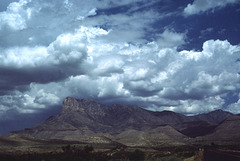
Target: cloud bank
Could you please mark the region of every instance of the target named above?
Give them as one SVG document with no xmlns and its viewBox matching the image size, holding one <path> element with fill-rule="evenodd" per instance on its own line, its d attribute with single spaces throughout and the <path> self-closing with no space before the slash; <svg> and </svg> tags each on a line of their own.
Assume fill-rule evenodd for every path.
<svg viewBox="0 0 240 161">
<path fill-rule="evenodd" d="M 91 98 L 107 104 L 115 103 L 134 104 L 150 110 L 170 110 L 187 114 L 193 114 L 206 112 L 217 109 L 224 109 L 239 114 L 240 68 L 240 45 L 230 43 L 228 40 L 211 39 L 204 41 L 200 50 L 184 50 L 182 46 L 188 43 L 189 38 L 186 30 L 181 31 L 168 25 L 157 31 L 155 21 L 165 20 L 163 15 L 170 17 L 165 11 L 161 13 L 155 9 L 148 9 L 155 3 L 144 1 L 101 1 L 97 0 L 85 1 L 69 0 L 61 1 L 35 0 L 21 0 L 17 2 L 10 3 L 6 11 L 0 12 L 0 53 L 0 110 L 1 120 L 12 118 L 17 115 L 36 114 L 41 111 L 55 109 L 67 95 L 79 98 Z M 196 0 L 185 8 L 184 12 L 189 15 L 205 11 L 212 8 L 224 6 L 237 1 L 226 1 L 212 2 Z M 236 96 L 234 100 L 226 101 L 230 93 Z M 171 12 L 170 15 L 177 14 Z"/>
</svg>

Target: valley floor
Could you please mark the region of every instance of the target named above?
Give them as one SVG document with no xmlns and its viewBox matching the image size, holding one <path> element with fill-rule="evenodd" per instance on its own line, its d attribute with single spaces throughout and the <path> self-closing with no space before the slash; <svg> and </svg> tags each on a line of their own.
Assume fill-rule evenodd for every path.
<svg viewBox="0 0 240 161">
<path fill-rule="evenodd" d="M 57 150 L 51 152 L 35 151 L 12 151 L 0 152 L 0 161 L 240 161 L 240 146 L 235 145 L 233 146 L 229 145 L 221 146 L 213 145 L 205 146 L 193 145 L 189 146 L 167 147 L 161 147 L 157 148 L 149 149 L 138 147 L 139 148 L 121 147 L 115 147 L 107 150 L 96 149 L 91 145 L 79 146 L 81 145 L 63 145 L 65 146 L 54 148 Z"/>
</svg>

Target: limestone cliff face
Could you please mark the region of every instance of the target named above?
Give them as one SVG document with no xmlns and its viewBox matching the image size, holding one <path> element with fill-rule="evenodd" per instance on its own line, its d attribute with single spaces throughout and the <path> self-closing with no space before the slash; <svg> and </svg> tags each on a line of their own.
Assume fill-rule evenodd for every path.
<svg viewBox="0 0 240 161">
<path fill-rule="evenodd" d="M 62 106 L 61 114 L 66 113 L 77 112 L 86 113 L 90 116 L 94 117 L 99 116 L 104 116 L 105 114 L 105 110 L 107 108 L 103 105 L 92 100 L 88 99 L 81 99 L 79 100 L 75 98 L 72 97 L 68 97 L 64 99 Z"/>
<path fill-rule="evenodd" d="M 74 119 L 69 116 L 70 115 L 79 115 L 78 119 L 83 118 L 85 118 L 85 122 L 87 120 L 93 120 L 104 125 L 112 126 L 121 125 L 121 127 L 129 126 L 131 124 L 133 126 L 141 124 L 142 125 L 143 123 L 148 124 L 163 124 L 164 122 L 159 117 L 152 115 L 150 111 L 145 110 L 137 106 L 130 106 L 114 104 L 115 105 L 108 106 L 101 104 L 92 100 L 86 99 L 80 99 L 80 100 L 70 97 L 66 97 L 68 98 L 64 99 L 60 116 L 65 118 L 64 120 L 68 121 Z M 79 120 L 79 122 L 83 122 L 81 121 Z M 69 117 L 68 119 L 66 118 Z"/>
<path fill-rule="evenodd" d="M 83 110 L 83 107 L 81 103 L 78 103 L 80 102 L 76 99 L 71 97 L 66 97 L 68 98 L 65 98 L 62 105 L 62 109 L 61 112 L 63 113 L 73 111 L 79 111 Z"/>
</svg>

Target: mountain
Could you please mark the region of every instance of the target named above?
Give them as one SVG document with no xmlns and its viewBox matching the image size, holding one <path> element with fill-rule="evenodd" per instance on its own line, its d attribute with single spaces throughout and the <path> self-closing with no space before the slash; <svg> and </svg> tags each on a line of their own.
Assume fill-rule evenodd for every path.
<svg viewBox="0 0 240 161">
<path fill-rule="evenodd" d="M 53 139 L 74 140 L 91 143 L 114 143 L 133 144 L 125 140 L 132 140 L 131 137 L 135 137 L 138 141 L 136 143 L 143 145 L 156 142 L 155 140 L 163 140 L 170 143 L 179 142 L 180 138 L 186 137 L 171 126 L 167 125 L 169 112 L 165 112 L 161 113 L 148 111 L 137 106 L 114 105 L 108 106 L 99 103 L 92 100 L 84 99 L 79 100 L 68 96 L 63 102 L 62 109 L 60 113 L 56 116 L 48 119 L 42 123 L 32 128 L 29 128 L 19 131 L 12 132 L 12 134 L 26 134 L 39 139 Z M 178 119 L 171 122 L 173 123 L 179 122 Z M 184 118 L 186 116 L 178 115 Z M 132 135 L 132 133 L 137 134 L 139 135 Z M 123 137 L 121 136 L 126 136 L 126 135 L 130 137 Z M 174 115 L 176 113 L 170 113 Z"/>
<path fill-rule="evenodd" d="M 14 146 L 18 145 L 18 142 L 9 138 L 5 136 L 1 136 L 0 134 L 0 145 L 8 146 L 13 145 L 13 146 L 16 145 Z"/>
<path fill-rule="evenodd" d="M 216 110 L 205 114 L 201 114 L 194 116 L 192 116 L 196 119 L 205 121 L 211 123 L 209 124 L 213 124 L 217 125 L 218 124 L 227 118 L 232 116 L 235 114 L 232 114 L 232 113 L 221 110 Z"/>
<path fill-rule="evenodd" d="M 169 111 L 155 112 L 146 110 L 137 106 L 131 106 L 115 104 L 108 106 L 99 103 L 93 100 L 85 99 L 81 99 L 79 100 L 68 96 L 63 102 L 61 111 L 57 116 L 51 117 L 45 121 L 34 127 L 25 129 L 23 130 L 10 133 L 15 136 L 22 135 L 33 137 L 36 139 L 50 140 L 55 139 L 69 141 L 76 141 L 84 143 L 132 146 L 141 146 L 145 147 L 154 146 L 174 146 L 187 144 L 191 139 L 188 137 L 197 137 L 209 135 L 214 133 L 218 133 L 221 124 L 224 126 L 223 122 L 217 127 L 218 123 L 229 117 L 233 116 L 233 114 L 223 111 L 216 111 L 205 114 L 188 117 L 184 115 Z"/>
<path fill-rule="evenodd" d="M 153 115 L 156 116 L 161 119 L 164 123 L 171 124 L 175 124 L 179 123 L 188 122 L 194 121 L 197 119 L 189 117 L 188 117 L 184 115 L 170 111 L 164 111 L 160 112 L 152 112 Z"/>
<path fill-rule="evenodd" d="M 216 127 L 212 133 L 205 136 L 201 137 L 201 139 L 211 142 L 229 143 L 233 144 L 231 143 L 239 144 L 240 140 L 240 116 L 238 115 L 234 115 L 230 117 L 229 117 L 223 121 Z"/>
<path fill-rule="evenodd" d="M 175 129 L 176 129 L 185 135 L 194 138 L 199 136 L 203 136 L 212 133 L 219 123 L 220 123 L 224 120 L 232 116 L 234 116 L 235 115 L 231 113 L 226 111 L 221 110 L 217 110 L 208 113 L 196 115 L 194 116 L 188 116 L 190 117 L 184 116 L 188 118 L 186 120 L 173 125 Z"/>
<path fill-rule="evenodd" d="M 142 131 L 132 129 L 128 129 L 124 131 L 117 135 L 116 134 L 115 140 L 120 143 L 129 146 L 135 146 L 151 147 L 156 146 L 156 147 L 160 145 L 163 147 L 164 146 L 170 146 L 185 145 L 185 142 L 184 144 L 183 139 L 187 139 L 187 137 L 182 134 L 174 129 L 174 128 L 168 125 L 162 125 L 164 126 L 160 126 L 157 128 L 145 130 L 140 130 Z"/>
</svg>

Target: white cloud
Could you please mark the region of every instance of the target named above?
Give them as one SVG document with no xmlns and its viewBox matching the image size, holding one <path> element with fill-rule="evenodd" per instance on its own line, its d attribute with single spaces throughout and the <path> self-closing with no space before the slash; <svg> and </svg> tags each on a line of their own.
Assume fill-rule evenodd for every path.
<svg viewBox="0 0 240 161">
<path fill-rule="evenodd" d="M 155 22 L 155 20 L 159 19 L 160 15 L 152 10 L 148 10 L 150 11 L 127 13 L 127 12 L 123 14 L 122 13 L 114 14 L 106 15 L 108 14 L 103 14 L 93 17 L 90 19 L 86 19 L 85 24 L 93 26 L 103 26 L 111 29 L 111 31 L 107 38 L 107 40 L 109 40 L 113 42 L 118 42 L 123 43 L 128 42 L 137 43 L 141 43 L 146 42 L 145 37 L 146 37 L 145 32 L 147 30 L 151 31 L 152 29 L 151 24 Z"/>
<path fill-rule="evenodd" d="M 97 79 L 92 79 L 91 77 L 82 75 L 80 76 L 71 77 L 63 84 L 67 87 L 67 93 L 68 93 L 73 96 L 78 96 L 83 98 L 87 97 L 88 98 L 96 98 L 100 99 L 105 98 L 109 98 L 109 99 L 117 97 L 125 97 L 129 94 L 127 90 L 123 88 L 123 84 L 121 82 L 121 78 L 117 75 L 116 75 L 109 77 L 101 77 Z"/>
<path fill-rule="evenodd" d="M 180 101 L 181 105 L 179 107 L 175 107 L 175 109 L 173 110 L 180 112 L 190 114 L 204 113 L 215 110 L 220 109 L 224 103 L 224 101 L 221 97 L 217 96 L 212 96 L 214 97 L 208 97 L 201 100 L 182 100 Z"/>
<path fill-rule="evenodd" d="M 63 81 L 64 85 L 52 86 L 60 91 L 65 91 L 64 93 L 78 97 L 88 97 L 102 99 L 117 99 L 124 98 L 136 102 L 141 102 L 145 107 L 155 109 L 167 109 L 185 113 L 199 113 L 221 108 L 224 103 L 223 95 L 229 92 L 238 90 L 240 85 L 240 77 L 238 73 L 239 65 L 236 59 L 240 50 L 239 46 L 231 45 L 228 41 L 210 40 L 204 43 L 202 52 L 187 51 L 177 52 L 177 50 L 157 48 L 154 43 L 148 44 L 144 46 L 135 46 L 122 44 L 121 48 L 118 44 L 107 51 L 107 55 L 100 50 L 95 50 L 99 44 L 92 44 L 93 49 L 89 54 L 92 58 L 92 62 L 85 60 L 87 66 L 88 72 L 83 75 L 73 76 L 69 77 L 66 81 Z M 113 74 L 102 75 L 100 71 L 107 71 Z M 124 69 L 120 72 L 114 69 Z M 92 53 L 92 51 L 98 51 L 99 53 Z M 153 61 L 145 61 L 150 59 Z M 116 47 L 118 52 L 116 54 Z"/>
<path fill-rule="evenodd" d="M 183 33 L 178 33 L 167 29 L 161 34 L 160 34 L 158 39 L 157 42 L 159 45 L 160 46 L 164 48 L 169 48 L 178 47 L 183 44 L 185 43 L 185 34 Z"/>
<path fill-rule="evenodd" d="M 26 19 L 30 19 L 31 17 L 31 9 L 27 8 L 26 7 L 27 3 L 29 3 L 29 1 L 25 0 L 21 0 L 18 2 L 14 2 L 9 5 L 7 9 L 7 11 L 3 12 L 0 13 L 0 30 L 5 27 L 9 27 L 13 30 L 21 30 L 27 28 Z"/>
<path fill-rule="evenodd" d="M 120 56 L 115 56 L 107 55 L 105 56 L 97 57 L 95 62 L 93 63 L 97 65 L 93 71 L 92 70 L 92 75 L 99 76 L 105 76 L 110 75 L 114 73 L 122 73 L 123 71 L 122 67 L 123 67 L 124 62 Z"/>
<path fill-rule="evenodd" d="M 74 32 L 75 29 L 82 25 L 82 21 L 76 21 L 77 17 L 81 17 L 84 19 L 90 16 L 95 16 L 97 9 L 96 5 L 99 5 L 98 1 L 93 0 L 89 1 L 52 1 L 44 0 L 38 1 L 24 0 L 19 1 L 11 3 L 6 11 L 0 13 L 0 32 L 2 41 L 1 40 L 1 45 L 6 46 L 42 46 L 47 46 L 55 40 L 60 34 Z M 96 26 L 97 24 L 93 25 Z"/>
<path fill-rule="evenodd" d="M 226 110 L 232 113 L 239 114 L 240 114 L 240 100 L 237 100 L 239 101 L 228 106 L 228 108 Z"/>
<path fill-rule="evenodd" d="M 12 28 L 10 29 L 17 30 L 21 30 L 25 28 L 26 28 L 26 26 L 25 19 L 24 19 L 18 14 L 8 13 L 10 14 L 5 13 L 1 13 L 0 16 L 0 25 L 1 23 L 0 29 L 1 29 L 5 26 L 3 25 L 8 25 L 8 26 Z"/>
<path fill-rule="evenodd" d="M 236 114 L 240 114 L 240 94 L 239 92 L 238 101 L 233 103 L 229 105 L 228 106 L 226 109 L 228 111 Z"/>
<path fill-rule="evenodd" d="M 117 1 L 99 1 L 95 0 L 87 1 L 70 0 L 60 1 L 22 1 L 10 4 L 7 11 L 0 13 L 1 17 L 0 31 L 2 35 L 0 62 L 1 85 L 0 107 L 2 111 L 14 109 L 24 113 L 30 113 L 40 109 L 44 109 L 58 104 L 68 95 L 80 98 L 86 97 L 112 103 L 124 101 L 134 103 L 150 109 L 167 109 L 185 113 L 198 113 L 220 108 L 224 104 L 223 95 L 229 92 L 240 90 L 239 61 L 240 46 L 231 44 L 226 40 L 209 40 L 203 43 L 202 51 L 186 50 L 178 52 L 178 47 L 186 43 L 186 33 L 177 32 L 172 29 L 167 28 L 161 33 L 154 36 L 158 38 L 150 43 L 146 38 L 146 30 L 151 31 L 151 25 L 162 16 L 154 10 L 144 10 L 144 12 L 137 12 L 137 6 L 127 13 L 104 14 L 104 9 L 121 5 L 128 5 L 134 2 L 129 0 Z M 188 6 L 193 10 L 189 14 L 197 13 L 217 6 L 221 3 L 202 1 L 203 5 L 197 0 Z M 193 8 L 201 5 L 202 9 Z M 210 8 L 205 7 L 210 2 Z M 10 91 L 12 95 L 6 93 Z"/>
<path fill-rule="evenodd" d="M 0 111 L 1 109 L 0 115 L 10 111 L 17 113 L 36 113 L 40 111 L 38 110 L 48 109 L 52 107 L 60 104 L 62 100 L 56 95 L 56 92 L 52 91 L 47 92 L 43 89 L 35 88 L 38 87 L 33 84 L 32 84 L 30 90 L 31 88 L 31 91 L 23 92 L 17 92 L 16 90 L 15 94 L 9 95 L 0 96 L 0 103 L 1 101 L 0 107 Z"/>
<path fill-rule="evenodd" d="M 73 33 L 68 33 L 59 35 L 55 41 L 51 43 L 48 47 L 49 59 L 56 64 L 60 64 L 72 62 L 78 62 L 80 61 L 87 56 L 88 46 L 88 44 L 92 43 L 92 39 L 97 39 L 99 36 L 108 34 L 108 32 L 100 28 L 88 28 L 82 26 Z"/>
<path fill-rule="evenodd" d="M 89 11 L 87 15 L 89 16 L 93 16 L 97 14 L 97 12 L 96 14 L 97 8 L 93 8 L 93 9 Z"/>
<path fill-rule="evenodd" d="M 206 112 L 206 111 L 220 108 L 224 102 L 221 96 L 226 93 L 240 88 L 239 80 L 240 78 L 238 73 L 239 65 L 236 61 L 240 47 L 231 45 L 228 41 L 210 40 L 203 44 L 203 51 L 197 53 L 197 57 L 193 51 L 176 52 L 177 50 L 157 48 L 154 43 L 139 47 L 131 45 L 127 46 L 123 44 L 120 49 L 118 43 L 116 46 L 119 53 L 115 53 L 115 47 L 111 48 L 105 56 L 101 57 L 99 53 L 95 55 L 91 54 L 94 64 L 93 68 L 88 68 L 88 73 L 84 76 L 72 77 L 69 81 L 66 86 L 71 86 L 70 91 L 74 91 L 76 96 L 82 96 L 84 94 L 94 97 L 106 98 L 115 97 L 123 98 L 127 96 L 133 101 L 137 101 L 146 100 L 143 98 L 148 98 L 149 104 L 146 104 L 147 107 L 152 107 L 151 103 L 156 104 L 164 105 L 166 110 L 167 107 L 176 111 L 192 113 L 197 112 Z M 94 77 L 91 71 L 112 71 L 115 68 L 124 70 L 121 72 L 113 72 L 116 74 Z M 97 48 L 98 46 L 93 46 L 93 52 Z M 189 57 L 193 53 L 193 58 Z M 106 61 L 106 65 L 101 64 Z M 145 60 L 151 60 L 155 62 L 147 61 Z M 97 51 L 101 53 L 102 51 Z M 108 64 L 108 59 L 110 64 Z"/>
<path fill-rule="evenodd" d="M 6 112 L 11 111 L 21 113 L 33 113 L 40 109 L 46 108 L 47 107 L 43 104 L 38 104 L 34 102 L 34 100 L 35 98 L 27 94 L 23 94 L 18 92 L 18 95 L 12 96 L 14 95 L 8 95 L 2 96 L 0 97 L 1 103 L 0 107 L 2 111 L 1 111 L 0 115 L 5 113 L 3 112 Z"/>
<path fill-rule="evenodd" d="M 47 93 L 42 89 L 38 91 L 37 94 L 37 95 L 34 100 L 35 103 L 43 104 L 47 106 L 52 105 L 56 105 L 60 103 L 61 101 L 59 97 L 52 93 L 47 92 L 49 93 Z"/>
<path fill-rule="evenodd" d="M 237 88 L 236 84 L 237 86 L 239 79 L 239 75 L 236 73 L 232 74 L 234 73 L 222 72 L 221 74 L 217 75 L 211 75 L 206 73 L 202 71 L 203 72 L 199 72 L 198 75 L 197 79 L 193 81 L 191 85 L 186 87 L 184 92 L 190 95 L 197 95 L 200 97 L 213 96 L 225 93 L 229 91 L 235 91 Z"/>
<path fill-rule="evenodd" d="M 0 65 L 15 67 L 19 68 L 27 66 L 28 67 L 33 67 L 40 64 L 44 63 L 44 62 L 49 55 L 47 51 L 47 48 L 42 46 L 37 46 L 32 48 L 30 47 L 15 47 L 4 50 L 3 51 L 1 56 L 0 57 L 1 62 Z"/>
<path fill-rule="evenodd" d="M 87 56 L 87 44 L 91 43 L 91 39 L 94 39 L 99 36 L 108 34 L 108 32 L 102 29 L 98 28 L 91 28 L 81 27 L 73 33 L 67 33 L 59 35 L 54 42 L 52 42 L 48 47 L 43 46 L 39 46 L 29 47 L 26 46 L 22 47 L 14 47 L 5 49 L 2 49 L 2 54 L 0 57 L 0 61 L 1 59 L 0 65 L 7 67 L 16 68 L 20 68 L 39 67 L 46 66 L 59 65 L 72 62 L 71 66 L 77 63 L 75 62 L 79 62 Z"/>
<path fill-rule="evenodd" d="M 239 45 L 231 45 L 228 41 L 212 40 L 206 41 L 203 45 L 203 50 L 198 52 L 192 51 L 183 51 L 177 52 L 176 49 L 164 48 L 156 42 L 148 43 L 144 45 L 137 45 L 104 41 L 101 37 L 108 36 L 108 32 L 99 28 L 82 28 L 73 33 L 62 34 L 53 42 L 47 47 L 34 47 L 36 60 L 33 64 L 39 64 L 39 68 L 41 66 L 38 60 L 40 60 L 48 66 L 61 65 L 72 62 L 60 70 L 67 72 L 66 78 L 58 82 L 41 85 L 36 83 L 31 86 L 29 92 L 22 93 L 21 99 L 23 112 L 33 112 L 35 109 L 44 108 L 48 105 L 56 104 L 67 95 L 74 96 L 80 98 L 86 97 L 90 98 L 104 100 L 123 100 L 137 102 L 147 108 L 158 109 L 167 109 L 185 113 L 198 113 L 221 108 L 224 103 L 222 96 L 229 92 L 239 90 L 240 85 L 239 64 L 237 60 L 240 49 Z M 17 52 L 22 56 L 20 65 L 25 66 L 31 65 L 30 61 L 23 62 L 32 55 L 24 55 L 23 53 L 29 54 L 29 50 L 24 50 L 28 52 Z M 73 69 L 80 73 L 72 76 L 71 70 L 63 69 L 76 63 L 78 65 Z M 7 57 L 9 62 L 4 64 L 15 63 L 13 58 Z M 41 48 L 45 51 L 43 55 L 40 54 Z M 83 58 L 81 53 L 85 53 L 86 57 Z M 88 49 L 91 45 L 91 50 Z"/>
<path fill-rule="evenodd" d="M 214 10 L 215 8 L 219 8 L 224 7 L 229 4 L 236 3 L 240 2 L 238 1 L 240 0 L 219 0 L 215 1 L 207 0 L 194 0 L 192 4 L 188 4 L 186 8 L 184 10 L 184 14 L 187 15 L 191 15 L 198 14 L 202 12 L 204 12 L 210 10 Z"/>
</svg>

